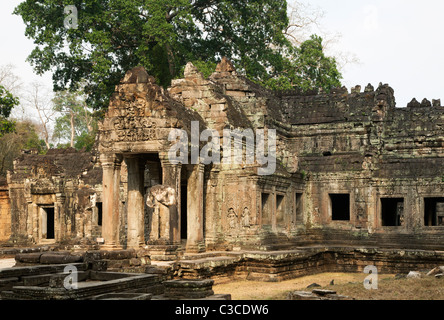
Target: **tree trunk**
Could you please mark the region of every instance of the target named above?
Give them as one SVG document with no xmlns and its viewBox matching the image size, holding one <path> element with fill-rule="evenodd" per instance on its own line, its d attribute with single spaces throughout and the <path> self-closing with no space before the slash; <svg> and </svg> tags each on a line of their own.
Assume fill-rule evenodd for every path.
<svg viewBox="0 0 444 320">
<path fill-rule="evenodd" d="M 71 109 L 70 111 L 70 118 L 71 134 L 71 140 L 70 145 L 71 143 L 71 148 L 74 148 L 75 131 L 74 120 L 74 113 Z"/>
<path fill-rule="evenodd" d="M 171 78 L 175 78 L 174 77 L 176 73 L 174 59 L 174 54 L 170 45 L 167 42 L 166 46 L 167 56 L 169 66 L 169 70 Z"/>
<path fill-rule="evenodd" d="M 92 120 L 92 118 L 88 113 L 87 107 L 85 103 L 83 106 L 85 115 L 85 120 L 88 132 L 90 135 L 93 131 L 93 128 L 91 124 Z"/>
</svg>

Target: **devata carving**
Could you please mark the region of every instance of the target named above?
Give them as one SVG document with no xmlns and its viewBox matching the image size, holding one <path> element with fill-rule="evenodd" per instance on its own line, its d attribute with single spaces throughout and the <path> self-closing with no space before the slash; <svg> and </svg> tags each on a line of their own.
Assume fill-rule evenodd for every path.
<svg viewBox="0 0 444 320">
<path fill-rule="evenodd" d="M 168 207 L 175 205 L 177 204 L 176 192 L 174 188 L 162 185 L 158 185 L 151 188 L 150 188 L 147 199 L 146 203 L 148 207 L 153 208 L 157 207 L 156 206 L 158 202 Z"/>
<path fill-rule="evenodd" d="M 229 224 L 229 228 L 232 229 L 236 229 L 237 225 L 237 217 L 238 217 L 233 208 L 230 208 L 228 211 L 228 216 L 227 214 Z"/>
<path fill-rule="evenodd" d="M 171 210 L 175 210 L 175 206 L 177 202 L 176 192 L 174 188 L 167 186 L 162 185 L 158 185 L 149 189 L 146 202 L 147 206 L 154 209 L 152 218 L 151 219 L 152 226 L 151 227 L 151 233 L 150 238 L 155 241 L 161 239 L 168 241 L 170 236 L 170 218 Z"/>
<path fill-rule="evenodd" d="M 242 226 L 245 228 L 249 228 L 250 226 L 250 213 L 248 207 L 245 207 L 243 211 L 241 216 L 242 222 Z"/>
</svg>

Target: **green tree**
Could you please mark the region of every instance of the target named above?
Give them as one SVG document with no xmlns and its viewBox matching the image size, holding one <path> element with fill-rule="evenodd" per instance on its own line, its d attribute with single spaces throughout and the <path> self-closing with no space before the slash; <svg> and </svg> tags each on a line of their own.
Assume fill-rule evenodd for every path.
<svg viewBox="0 0 444 320">
<path fill-rule="evenodd" d="M 19 105 L 19 99 L 15 97 L 0 84 L 0 137 L 3 135 L 14 131 L 15 125 L 14 121 L 8 120 L 12 110 L 15 106 Z"/>
<path fill-rule="evenodd" d="M 13 161 L 19 157 L 22 150 L 34 150 L 38 153 L 42 153 L 46 151 L 45 142 L 39 138 L 35 124 L 29 121 L 17 121 L 14 132 L 8 133 L 0 137 L 0 176 L 6 176 L 7 171 L 13 169 Z"/>
<path fill-rule="evenodd" d="M 55 126 L 53 134 L 53 139 L 64 140 L 68 140 L 70 143 L 58 145 L 60 147 L 70 147 L 78 149 L 86 148 L 89 151 L 94 143 L 97 130 L 97 126 L 96 121 L 92 112 L 87 106 L 84 96 L 80 92 L 60 91 L 59 90 L 53 100 L 53 108 L 60 116 L 55 119 Z"/>
<path fill-rule="evenodd" d="M 36 46 L 28 58 L 38 74 L 53 70 L 54 89 L 77 91 L 81 83 L 86 83 L 84 89 L 88 99 L 87 104 L 98 110 L 107 107 L 115 86 L 129 69 L 141 65 L 164 86 L 168 86 L 171 80 L 179 75 L 183 66 L 189 61 L 204 61 L 206 67 L 217 62 L 224 56 L 232 60 L 237 69 L 253 80 L 265 84 L 282 72 L 292 73 L 284 68 L 294 63 L 290 60 L 294 48 L 287 36 L 289 21 L 287 13 L 287 2 L 282 0 L 89 0 L 25 0 L 15 8 L 14 13 L 21 16 L 26 25 L 25 35 L 34 40 Z M 77 9 L 77 28 L 66 28 L 64 9 L 68 5 L 75 5 Z"/>
<path fill-rule="evenodd" d="M 313 34 L 310 39 L 305 41 L 298 47 L 293 47 L 285 56 L 284 62 L 280 69 L 275 71 L 273 76 L 262 84 L 272 89 L 287 89 L 298 88 L 303 92 L 315 90 L 321 88 L 328 93 L 333 88 L 340 87 L 342 76 L 337 67 L 336 60 L 331 57 L 326 57 L 323 51 L 322 38 Z"/>
</svg>

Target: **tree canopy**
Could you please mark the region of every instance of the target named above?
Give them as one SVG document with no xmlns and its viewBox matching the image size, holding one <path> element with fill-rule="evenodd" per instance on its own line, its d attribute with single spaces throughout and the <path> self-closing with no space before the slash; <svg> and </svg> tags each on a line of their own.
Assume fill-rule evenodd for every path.
<svg viewBox="0 0 444 320">
<path fill-rule="evenodd" d="M 128 70 L 141 65 L 164 86 L 168 86 L 171 80 L 179 75 L 182 67 L 189 61 L 203 61 L 202 67 L 213 65 L 224 56 L 232 60 L 237 69 L 254 81 L 272 87 L 300 86 L 303 90 L 307 86 L 318 86 L 328 89 L 339 83 L 340 75 L 336 68 L 334 59 L 326 60 L 318 46 L 320 38 L 313 38 L 299 48 L 295 48 L 284 34 L 289 24 L 286 0 L 87 0 L 25 0 L 17 6 L 14 13 L 21 16 L 26 25 L 26 36 L 34 40 L 36 46 L 28 58 L 38 73 L 53 71 L 54 90 L 78 90 L 81 83 L 86 83 L 84 90 L 88 98 L 87 103 L 97 109 L 106 108 L 114 87 Z M 66 16 L 64 9 L 69 5 L 74 5 L 77 13 Z M 67 18 L 76 20 L 75 27 L 65 27 Z M 303 81 L 306 76 L 310 77 L 310 83 Z M 299 63 L 307 63 L 304 68 Z"/>
<path fill-rule="evenodd" d="M 59 146 L 66 147 L 68 146 L 73 148 L 80 149 L 84 148 L 89 151 L 93 146 L 97 129 L 97 119 L 88 107 L 81 92 L 59 91 L 56 94 L 53 100 L 53 110 L 60 114 L 55 120 L 55 126 L 53 134 L 53 139 L 63 140 L 67 140 L 70 142 Z"/>
<path fill-rule="evenodd" d="M 19 104 L 19 98 L 15 97 L 0 84 L 0 137 L 5 134 L 14 131 L 14 122 L 8 120 L 8 116 L 9 117 L 13 108 Z"/>
<path fill-rule="evenodd" d="M 5 177 L 8 170 L 13 170 L 13 163 L 20 155 L 22 150 L 27 150 L 34 149 L 38 153 L 43 153 L 46 151 L 44 141 L 39 138 L 37 131 L 36 125 L 30 121 L 18 121 L 14 127 L 14 131 L 0 136 L 0 176 Z"/>
</svg>

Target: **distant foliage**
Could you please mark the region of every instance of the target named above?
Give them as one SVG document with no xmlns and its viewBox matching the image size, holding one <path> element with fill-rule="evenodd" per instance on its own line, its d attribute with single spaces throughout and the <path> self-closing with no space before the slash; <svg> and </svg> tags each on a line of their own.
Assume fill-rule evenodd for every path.
<svg viewBox="0 0 444 320">
<path fill-rule="evenodd" d="M 15 97 L 2 86 L 0 84 L 0 136 L 14 131 L 15 125 L 13 121 L 8 120 L 12 110 L 15 106 L 19 105 L 19 99 Z"/>
<path fill-rule="evenodd" d="M 20 156 L 22 150 L 35 150 L 36 153 L 41 154 L 45 152 L 46 150 L 44 141 L 40 139 L 37 133 L 36 125 L 29 121 L 22 122 L 20 121 L 15 124 L 14 132 L 4 134 L 0 138 L 0 176 L 6 176 L 8 170 L 13 170 L 13 161 Z"/>
<path fill-rule="evenodd" d="M 90 151 L 94 144 L 97 131 L 97 118 L 95 115 L 87 105 L 84 96 L 81 92 L 59 91 L 56 94 L 53 100 L 53 108 L 59 115 L 55 120 L 55 126 L 52 138 L 61 141 L 70 141 L 66 143 L 58 143 L 59 148 L 73 147 L 79 150 L 84 149 Z"/>
<path fill-rule="evenodd" d="M 314 34 L 310 39 L 304 42 L 298 47 L 294 47 L 284 60 L 280 68 L 275 70 L 273 76 L 262 83 L 267 87 L 276 90 L 290 90 L 294 88 L 298 88 L 303 92 L 311 91 L 322 88 L 326 92 L 330 92 L 331 89 L 341 87 L 341 83 L 342 75 L 338 70 L 336 62 L 334 58 L 326 57 L 323 51 L 322 43 L 322 39 Z"/>
</svg>

